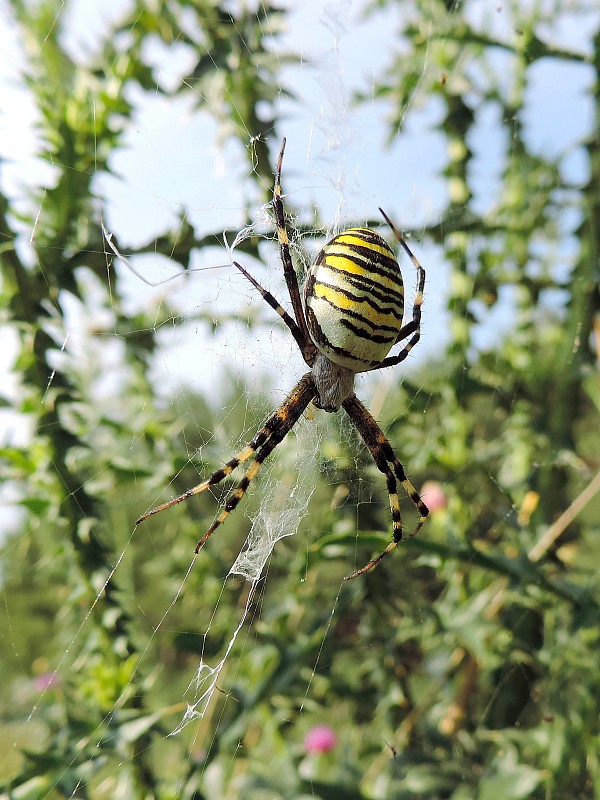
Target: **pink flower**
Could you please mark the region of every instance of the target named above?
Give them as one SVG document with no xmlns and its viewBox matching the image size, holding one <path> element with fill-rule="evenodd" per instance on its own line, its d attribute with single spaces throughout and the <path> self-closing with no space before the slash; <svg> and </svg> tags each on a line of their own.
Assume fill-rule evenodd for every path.
<svg viewBox="0 0 600 800">
<path fill-rule="evenodd" d="M 436 481 L 428 481 L 421 487 L 421 497 L 429 509 L 432 514 L 438 512 L 447 508 L 448 504 L 448 499 L 440 483 Z"/>
<path fill-rule="evenodd" d="M 36 691 L 43 692 L 52 688 L 60 684 L 60 680 L 58 676 L 55 672 L 46 672 L 34 677 L 33 684 L 36 690 Z"/>
<path fill-rule="evenodd" d="M 316 726 L 310 729 L 305 736 L 304 743 L 306 752 L 310 754 L 313 753 L 324 753 L 329 751 L 337 744 L 337 739 L 333 730 L 327 726 Z"/>
</svg>

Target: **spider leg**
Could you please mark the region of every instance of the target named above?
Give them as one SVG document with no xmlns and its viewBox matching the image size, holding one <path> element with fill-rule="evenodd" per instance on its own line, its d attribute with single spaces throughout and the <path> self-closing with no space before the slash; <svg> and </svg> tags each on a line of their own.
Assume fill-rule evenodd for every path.
<svg viewBox="0 0 600 800">
<path fill-rule="evenodd" d="M 296 322 L 281 305 L 272 294 L 261 286 L 252 275 L 248 272 L 238 262 L 234 261 L 233 264 L 258 291 L 270 307 L 273 308 L 287 326 L 292 334 L 301 352 L 304 354 L 306 346 L 306 341 L 300 328 Z"/>
<path fill-rule="evenodd" d="M 392 542 L 377 556 L 360 569 L 343 579 L 350 580 L 372 570 L 382 559 L 396 547 L 403 537 L 403 529 L 396 481 L 400 482 L 419 513 L 419 521 L 407 539 L 417 534 L 427 519 L 429 510 L 406 475 L 402 465 L 396 456 L 391 445 L 368 410 L 354 394 L 344 402 L 343 406 L 369 450 L 378 469 L 385 475 L 392 517 L 393 537 Z"/>
<path fill-rule="evenodd" d="M 263 461 L 291 429 L 314 396 L 316 392 L 311 374 L 307 373 L 300 380 L 278 409 L 270 416 L 262 428 L 244 448 L 221 468 L 212 473 L 208 478 L 176 497 L 152 509 L 138 519 L 136 526 L 148 518 L 199 493 L 219 483 L 253 455 L 257 453 L 254 461 L 250 466 L 241 482 L 228 498 L 224 510 L 215 521 L 208 532 L 198 544 L 196 552 L 199 548 L 235 507 L 244 494 L 250 482 L 256 475 Z"/>
<path fill-rule="evenodd" d="M 381 363 L 374 367 L 369 371 L 377 370 L 396 365 L 406 359 L 409 354 L 414 347 L 420 340 L 420 329 L 417 329 L 415 333 L 402 349 L 397 355 L 385 358 Z M 411 326 L 409 333 L 414 329 L 411 323 L 404 327 L 408 328 Z M 402 337 L 399 337 L 399 342 Z"/>
<path fill-rule="evenodd" d="M 180 495 L 153 508 L 140 517 L 135 524 L 139 525 L 148 518 L 188 499 L 191 497 L 204 491 L 210 487 L 219 483 L 241 464 L 247 460 L 268 437 L 269 434 L 267 428 L 269 420 L 266 424 L 257 434 L 250 443 L 246 446 L 220 469 L 214 472 L 206 479 L 199 484 L 187 490 Z"/>
<path fill-rule="evenodd" d="M 228 496 L 224 507 L 205 534 L 198 542 L 195 549 L 196 554 L 214 532 L 225 520 L 229 514 L 233 511 L 244 496 L 251 482 L 257 475 L 264 461 L 281 442 L 294 426 L 316 393 L 311 373 L 307 373 L 301 379 L 279 408 L 272 415 L 255 439 L 263 433 L 267 432 L 265 436 L 261 437 L 261 444 L 254 446 L 255 457 L 238 485 Z M 254 439 L 253 441 L 243 452 L 254 444 Z"/>
<path fill-rule="evenodd" d="M 379 369 L 396 365 L 405 359 L 420 339 L 421 312 L 425 281 L 425 271 L 421 264 L 408 246 L 404 238 L 384 211 L 379 209 L 388 224 L 401 245 L 409 256 L 417 271 L 417 287 L 412 310 L 412 320 L 400 329 L 396 342 L 397 343 L 412 335 L 412 337 L 398 354 L 386 358 L 373 369 Z"/>
<path fill-rule="evenodd" d="M 296 321 L 303 337 L 303 343 L 300 347 L 304 358 L 307 364 L 312 365 L 316 354 L 316 349 L 312 342 L 309 332 L 303 308 L 297 276 L 293 264 L 290 252 L 288 235 L 285 220 L 285 213 L 281 190 L 281 175 L 283 158 L 286 142 L 284 137 L 281 147 L 276 166 L 273 196 L 273 203 L 280 253 L 284 271 L 284 275 Z"/>
</svg>

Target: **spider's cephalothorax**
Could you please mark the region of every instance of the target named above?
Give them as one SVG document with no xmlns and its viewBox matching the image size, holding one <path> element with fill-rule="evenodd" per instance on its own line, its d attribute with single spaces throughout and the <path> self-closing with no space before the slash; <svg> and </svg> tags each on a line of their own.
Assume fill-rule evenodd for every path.
<svg viewBox="0 0 600 800">
<path fill-rule="evenodd" d="M 311 370 L 303 376 L 286 399 L 254 437 L 240 452 L 203 482 L 146 513 L 136 523 L 219 483 L 241 464 L 254 457 L 243 478 L 227 499 L 223 509 L 196 546 L 196 553 L 216 529 L 236 507 L 266 458 L 291 430 L 311 401 L 318 407 L 330 412 L 344 408 L 370 452 L 378 469 L 385 475 L 392 517 L 393 537 L 389 545 L 362 568 L 347 576 L 346 581 L 370 571 L 401 541 L 403 532 L 397 486 L 399 481 L 419 512 L 419 521 L 410 535 L 416 535 L 430 513 L 406 475 L 389 442 L 368 410 L 354 394 L 354 378 L 356 373 L 392 366 L 404 360 L 419 339 L 425 272 L 385 213 L 380 211 L 417 270 L 417 288 L 410 321 L 403 326 L 404 290 L 400 268 L 392 250 L 378 234 L 367 228 L 352 228 L 337 235 L 323 248 L 306 277 L 303 303 L 290 254 L 281 189 L 281 173 L 285 142 L 284 138 L 277 163 L 273 201 L 281 258 L 293 312 L 293 316 L 238 263 L 234 264 L 286 324 Z M 399 353 L 388 356 L 394 344 L 408 340 Z"/>
</svg>

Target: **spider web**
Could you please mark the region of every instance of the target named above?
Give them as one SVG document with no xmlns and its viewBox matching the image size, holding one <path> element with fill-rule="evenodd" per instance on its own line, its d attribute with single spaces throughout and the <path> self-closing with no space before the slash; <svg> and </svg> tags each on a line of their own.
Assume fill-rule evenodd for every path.
<svg viewBox="0 0 600 800">
<path fill-rule="evenodd" d="M 190 688 L 194 694 L 193 702 L 189 703 L 181 723 L 173 733 L 178 734 L 186 724 L 193 720 L 204 716 L 215 693 L 219 688 L 218 681 L 235 645 L 237 639 L 252 612 L 251 608 L 269 559 L 277 542 L 286 537 L 294 535 L 306 513 L 316 485 L 314 477 L 318 468 L 317 457 L 320 441 L 318 427 L 313 420 L 301 419 L 281 447 L 285 450 L 292 450 L 296 463 L 292 474 L 286 469 L 286 480 L 282 481 L 275 473 L 278 466 L 268 465 L 261 480 L 261 502 L 258 513 L 253 517 L 250 530 L 244 546 L 232 565 L 228 576 L 240 576 L 251 584 L 238 623 L 225 647 L 223 657 L 213 666 L 202 659 Z"/>
<path fill-rule="evenodd" d="M 261 506 L 253 521 L 245 546 L 231 567 L 230 574 L 239 575 L 254 583 L 260 579 L 267 561 L 276 543 L 281 539 L 295 534 L 302 519 L 305 515 L 316 484 L 314 477 L 318 472 L 317 454 L 319 449 L 320 437 L 314 420 L 301 419 L 295 428 L 298 446 L 295 450 L 296 466 L 294 478 L 285 482 L 280 481 L 271 474 L 270 478 L 263 487 Z"/>
</svg>

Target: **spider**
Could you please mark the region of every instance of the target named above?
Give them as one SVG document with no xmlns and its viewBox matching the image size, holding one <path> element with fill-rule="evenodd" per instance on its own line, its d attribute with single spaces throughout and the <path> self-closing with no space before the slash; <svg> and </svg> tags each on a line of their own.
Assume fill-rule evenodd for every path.
<svg viewBox="0 0 600 800">
<path fill-rule="evenodd" d="M 351 228 L 337 235 L 326 244 L 309 270 L 304 285 L 304 302 L 291 257 L 281 187 L 281 173 L 286 140 L 283 139 L 276 165 L 273 204 L 281 259 L 292 308 L 293 316 L 237 262 L 232 262 L 283 321 L 293 336 L 310 371 L 303 375 L 291 392 L 244 448 L 205 480 L 176 497 L 152 509 L 139 518 L 136 524 L 221 482 L 243 463 L 254 457 L 238 485 L 229 495 L 222 510 L 196 545 L 196 553 L 237 506 L 265 460 L 292 429 L 311 401 L 316 407 L 328 412 L 336 412 L 343 407 L 370 452 L 377 467 L 386 479 L 392 518 L 393 538 L 387 547 L 364 566 L 343 579 L 350 580 L 370 571 L 402 541 L 403 533 L 397 482 L 401 483 L 419 513 L 419 519 L 410 536 L 417 534 L 426 520 L 429 510 L 409 480 L 390 443 L 369 411 L 353 392 L 356 373 L 376 370 L 401 363 L 419 340 L 425 271 L 385 212 L 379 209 L 400 244 L 409 256 L 417 271 L 417 289 L 412 309 L 412 319 L 403 326 L 404 290 L 400 268 L 392 250 L 381 236 L 368 228 Z M 396 355 L 388 356 L 392 346 L 406 339 L 406 345 Z"/>
</svg>

